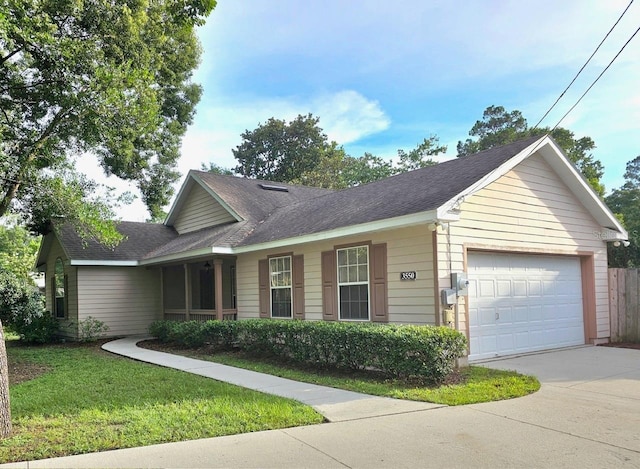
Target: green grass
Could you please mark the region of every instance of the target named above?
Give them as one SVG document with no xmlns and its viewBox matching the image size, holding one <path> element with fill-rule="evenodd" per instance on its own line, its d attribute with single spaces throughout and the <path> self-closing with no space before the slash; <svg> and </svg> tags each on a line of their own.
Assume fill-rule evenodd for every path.
<svg viewBox="0 0 640 469">
<path fill-rule="evenodd" d="M 170 442 L 319 423 L 324 419 L 311 408 L 294 401 L 264 394 L 205 378 L 117 357 L 99 350 L 96 346 L 66 346 L 31 347 L 8 346 L 9 361 L 40 364 L 52 370 L 37 378 L 10 386 L 13 432 L 11 437 L 0 442 L 0 462 L 19 461 Z"/>
<path fill-rule="evenodd" d="M 534 377 L 519 374 L 513 371 L 505 371 L 473 366 L 462 369 L 455 384 L 447 384 L 437 387 L 430 387 L 418 383 L 399 380 L 385 379 L 373 373 L 341 373 L 310 369 L 229 353 L 221 353 L 213 355 L 198 354 L 198 358 L 206 359 L 220 363 L 279 376 L 295 380 L 343 389 L 374 395 L 451 405 L 460 405 L 493 401 L 520 397 L 537 391 L 540 387 L 539 381 Z M 190 350 L 190 356 L 195 354 Z"/>
</svg>

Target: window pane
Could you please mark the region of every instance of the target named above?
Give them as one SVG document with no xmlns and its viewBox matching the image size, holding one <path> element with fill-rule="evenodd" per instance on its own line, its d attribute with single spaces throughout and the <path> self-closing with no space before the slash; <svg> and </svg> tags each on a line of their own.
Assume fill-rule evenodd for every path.
<svg viewBox="0 0 640 469">
<path fill-rule="evenodd" d="M 361 247 L 356 249 L 358 250 L 357 254 L 357 263 L 360 264 L 367 264 L 367 248 L 365 247 Z"/>
<path fill-rule="evenodd" d="M 338 250 L 338 264 L 339 266 L 343 266 L 347 264 L 347 254 L 346 250 Z"/>
<path fill-rule="evenodd" d="M 366 265 L 359 265 L 358 268 L 358 281 L 368 281 L 368 266 Z"/>
<path fill-rule="evenodd" d="M 340 286 L 340 319 L 367 320 L 369 316 L 368 313 L 368 289 L 367 285 L 352 285 L 348 286 Z"/>
<path fill-rule="evenodd" d="M 348 282 L 357 282 L 358 280 L 358 271 L 357 266 L 350 266 L 348 269 Z"/>
<path fill-rule="evenodd" d="M 281 289 L 274 289 L 271 291 L 272 295 L 272 317 L 285 318 L 291 318 L 291 288 L 283 288 Z"/>
<path fill-rule="evenodd" d="M 348 261 L 349 265 L 352 265 L 357 264 L 357 257 L 358 259 L 357 252 L 357 248 L 350 248 L 352 249 L 348 249 Z"/>
<path fill-rule="evenodd" d="M 339 277 L 338 281 L 341 283 L 346 283 L 348 280 L 348 272 L 347 267 L 339 267 Z"/>
</svg>

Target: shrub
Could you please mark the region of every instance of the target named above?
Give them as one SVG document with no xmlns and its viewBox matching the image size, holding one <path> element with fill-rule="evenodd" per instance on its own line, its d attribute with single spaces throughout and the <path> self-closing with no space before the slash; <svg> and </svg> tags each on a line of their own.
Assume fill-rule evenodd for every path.
<svg viewBox="0 0 640 469">
<path fill-rule="evenodd" d="M 343 369 L 375 369 L 390 376 L 403 378 L 416 377 L 434 383 L 442 381 L 454 368 L 456 359 L 464 355 L 466 348 L 466 338 L 460 333 L 445 327 L 401 325 L 381 325 L 365 323 L 260 320 L 238 321 L 178 322 L 162 321 L 154 323 L 149 331 L 161 340 L 188 347 L 199 347 L 205 345 L 212 345 L 220 349 L 236 347 L 248 353 L 263 356 L 273 356 L 307 365 Z"/>
<path fill-rule="evenodd" d="M 90 316 L 78 322 L 78 340 L 81 342 L 92 342 L 103 336 L 109 329 L 109 326 L 103 322 Z"/>
<path fill-rule="evenodd" d="M 20 281 L 6 272 L 0 272 L 0 317 L 5 326 L 20 336 L 21 340 L 30 343 L 48 343 L 53 342 L 57 335 L 59 324 L 57 320 L 45 309 L 43 296 L 29 287 L 26 283 Z"/>
</svg>

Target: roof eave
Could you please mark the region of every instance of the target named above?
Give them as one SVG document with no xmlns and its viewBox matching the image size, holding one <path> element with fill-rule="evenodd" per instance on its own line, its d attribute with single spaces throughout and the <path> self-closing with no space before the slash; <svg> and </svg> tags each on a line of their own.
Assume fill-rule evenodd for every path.
<svg viewBox="0 0 640 469">
<path fill-rule="evenodd" d="M 69 265 L 74 266 L 92 266 L 129 267 L 136 266 L 140 265 L 140 261 L 136 260 L 104 260 L 96 259 L 92 260 L 78 259 L 69 259 Z"/>
<path fill-rule="evenodd" d="M 442 213 L 440 219 L 436 210 L 431 210 L 397 217 L 379 220 L 320 232 L 259 243 L 244 246 L 240 246 L 232 249 L 233 253 L 238 254 L 277 248 L 308 243 L 318 241 L 333 239 L 364 234 L 369 233 L 414 226 L 418 225 L 439 222 L 456 221 L 459 217 L 453 213 L 443 214 Z"/>
<path fill-rule="evenodd" d="M 438 208 L 438 213 L 446 213 L 452 210 L 456 210 L 465 199 L 487 186 L 509 172 L 526 159 L 538 152 L 544 159 L 564 181 L 572 192 L 601 226 L 617 233 L 615 239 L 628 240 L 628 234 L 614 215 L 568 158 L 552 138 L 546 135 L 527 147 L 482 178 L 453 197 Z"/>
</svg>

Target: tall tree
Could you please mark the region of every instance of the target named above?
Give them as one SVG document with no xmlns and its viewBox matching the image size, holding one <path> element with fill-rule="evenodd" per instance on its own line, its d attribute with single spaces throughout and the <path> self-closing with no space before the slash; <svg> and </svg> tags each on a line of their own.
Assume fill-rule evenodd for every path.
<svg viewBox="0 0 640 469">
<path fill-rule="evenodd" d="M 8 377 L 8 366 L 5 343 L 4 332 L 1 319 L 0 321 L 0 439 L 6 438 L 11 435 L 12 429 L 10 406 L 9 384 Z"/>
<path fill-rule="evenodd" d="M 343 148 L 333 141 L 323 152 L 319 164 L 312 170 L 305 172 L 299 177 L 289 182 L 305 185 L 335 189 L 342 189 L 372 182 L 401 173 L 436 164 L 432 157 L 446 151 L 446 146 L 440 145 L 435 135 L 421 142 L 414 148 L 410 150 L 399 149 L 397 153 L 398 157 L 396 162 L 365 152 L 361 157 L 353 157 L 346 154 Z"/>
<path fill-rule="evenodd" d="M 119 237 L 113 223 L 104 220 L 111 214 L 106 203 L 91 196 L 96 185 L 73 171 L 73 159 L 89 151 L 96 154 L 105 173 L 136 182 L 153 217 L 171 197 L 171 184 L 179 177 L 176 168 L 181 138 L 191 120 L 202 89 L 190 81 L 201 51 L 193 28 L 202 23 L 215 6 L 215 0 L 124 0 L 107 2 L 90 0 L 0 0 L 0 218 L 9 212 L 19 213 L 33 229 L 43 233 L 51 216 L 62 216 L 84 230 L 81 234 L 90 235 L 109 244 L 117 243 Z M 10 433 L 5 343 L 0 348 L 0 437 Z"/>
<path fill-rule="evenodd" d="M 46 218 L 62 214 L 70 221 L 85 225 L 92 235 L 114 241 L 113 226 L 98 223 L 105 205 L 88 203 L 91 185 L 71 171 L 73 160 L 88 152 L 96 154 L 105 173 L 136 182 L 153 217 L 171 197 L 171 184 L 179 177 L 176 168 L 181 138 L 192 119 L 202 89 L 190 81 L 201 51 L 193 28 L 202 24 L 215 5 L 215 0 L 159 0 L 151 2 L 136 0 L 109 2 L 70 0 L 0 0 L 0 217 L 9 211 L 20 213 L 33 227 L 44 227 Z M 65 214 L 39 203 L 54 196 L 61 197 Z M 73 186 L 72 190 L 50 190 L 67 185 Z"/>
<path fill-rule="evenodd" d="M 299 115 L 289 123 L 284 120 L 272 118 L 252 131 L 246 130 L 241 135 L 243 142 L 232 151 L 239 164 L 234 170 L 239 174 L 248 177 L 283 182 L 291 181 L 316 168 L 320 162 L 323 152 L 331 147 L 326 136 L 318 125 L 320 119 L 310 114 L 305 116 Z"/>
<path fill-rule="evenodd" d="M 616 189 L 605 199 L 607 204 L 621 220 L 628 232 L 629 236 L 629 246 L 616 246 L 608 242 L 609 257 L 609 267 L 615 267 L 636 268 L 640 267 L 640 155 L 627 163 L 624 176 L 625 182 L 622 187 Z"/>
<path fill-rule="evenodd" d="M 593 140 L 588 136 L 576 138 L 574 133 L 567 129 L 560 127 L 554 129 L 546 128 L 530 128 L 519 110 L 508 112 L 501 106 L 490 106 L 484 111 L 482 120 L 477 120 L 468 134 L 476 139 L 468 139 L 463 142 L 459 141 L 457 145 L 458 156 L 465 156 L 531 136 L 549 134 L 554 138 L 570 159 L 578 168 L 596 192 L 602 197 L 604 193 L 604 187 L 601 182 L 604 171 L 602 163 L 594 158 L 592 151 L 596 146 Z"/>
</svg>

